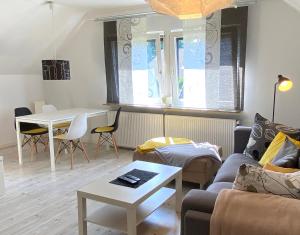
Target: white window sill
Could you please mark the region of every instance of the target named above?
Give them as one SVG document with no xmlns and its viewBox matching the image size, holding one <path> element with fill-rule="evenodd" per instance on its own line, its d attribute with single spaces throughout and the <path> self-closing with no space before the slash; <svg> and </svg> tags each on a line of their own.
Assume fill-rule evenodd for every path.
<svg viewBox="0 0 300 235">
<path fill-rule="evenodd" d="M 242 110 L 221 110 L 205 109 L 189 108 L 183 107 L 167 106 L 169 107 L 162 105 L 139 105 L 119 104 L 109 104 L 109 103 L 105 105 L 112 107 L 112 108 L 117 107 L 122 107 L 127 111 L 135 112 L 133 111 L 139 112 L 160 113 L 168 114 L 166 113 L 184 113 L 189 114 L 187 113 L 212 114 L 238 114 L 242 112 Z"/>
</svg>

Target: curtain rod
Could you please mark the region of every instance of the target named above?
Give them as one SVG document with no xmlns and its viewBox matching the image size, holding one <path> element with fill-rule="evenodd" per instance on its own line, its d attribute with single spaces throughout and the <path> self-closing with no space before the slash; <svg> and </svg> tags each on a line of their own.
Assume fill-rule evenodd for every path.
<svg viewBox="0 0 300 235">
<path fill-rule="evenodd" d="M 120 19 L 125 18 L 136 17 L 140 17 L 148 15 L 159 14 L 153 11 L 151 12 L 145 12 L 132 14 L 120 15 L 105 17 L 98 17 L 94 19 L 90 19 L 90 21 L 100 22 L 111 21 Z"/>
</svg>

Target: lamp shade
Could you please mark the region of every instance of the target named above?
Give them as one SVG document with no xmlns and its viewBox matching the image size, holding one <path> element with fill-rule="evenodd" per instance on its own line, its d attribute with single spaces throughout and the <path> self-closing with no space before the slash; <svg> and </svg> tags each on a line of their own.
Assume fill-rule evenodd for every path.
<svg viewBox="0 0 300 235">
<path fill-rule="evenodd" d="M 63 60 L 42 60 L 43 80 L 70 80 L 71 76 L 70 75 L 70 66 L 69 61 Z"/>
<path fill-rule="evenodd" d="M 281 75 L 279 75 L 278 78 L 278 89 L 283 92 L 290 91 L 288 90 L 292 89 L 293 85 L 293 83 L 290 79 L 285 77 Z"/>
<path fill-rule="evenodd" d="M 146 0 L 155 12 L 177 17 L 182 20 L 187 19 L 192 19 L 204 17 L 209 15 L 216 11 L 232 6 L 235 0 Z"/>
</svg>

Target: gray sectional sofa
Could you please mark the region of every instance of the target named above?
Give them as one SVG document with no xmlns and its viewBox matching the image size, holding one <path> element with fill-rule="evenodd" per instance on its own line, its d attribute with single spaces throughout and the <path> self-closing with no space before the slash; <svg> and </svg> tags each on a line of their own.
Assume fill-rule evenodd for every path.
<svg viewBox="0 0 300 235">
<path fill-rule="evenodd" d="M 240 127 L 242 126 L 236 128 L 234 134 L 235 138 L 234 143 L 234 154 L 230 155 L 219 170 L 212 184 L 208 187 L 206 191 L 202 190 L 191 190 L 185 197 L 183 201 L 181 215 L 181 235 L 209 235 L 210 221 L 211 215 L 213 211 L 215 202 L 218 194 L 222 189 L 231 189 L 238 169 L 244 163 L 248 164 L 259 165 L 258 162 L 244 155 L 243 152 L 248 142 L 251 131 L 251 128 L 247 127 Z"/>
</svg>

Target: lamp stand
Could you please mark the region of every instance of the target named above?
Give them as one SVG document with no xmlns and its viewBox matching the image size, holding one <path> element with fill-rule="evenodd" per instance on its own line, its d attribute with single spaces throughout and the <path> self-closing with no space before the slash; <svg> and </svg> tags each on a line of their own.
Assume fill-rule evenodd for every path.
<svg viewBox="0 0 300 235">
<path fill-rule="evenodd" d="M 278 83 L 279 82 L 275 83 L 274 88 L 274 92 L 273 107 L 272 122 L 274 122 L 275 112 L 276 105 L 276 101 L 277 87 Z"/>
</svg>

